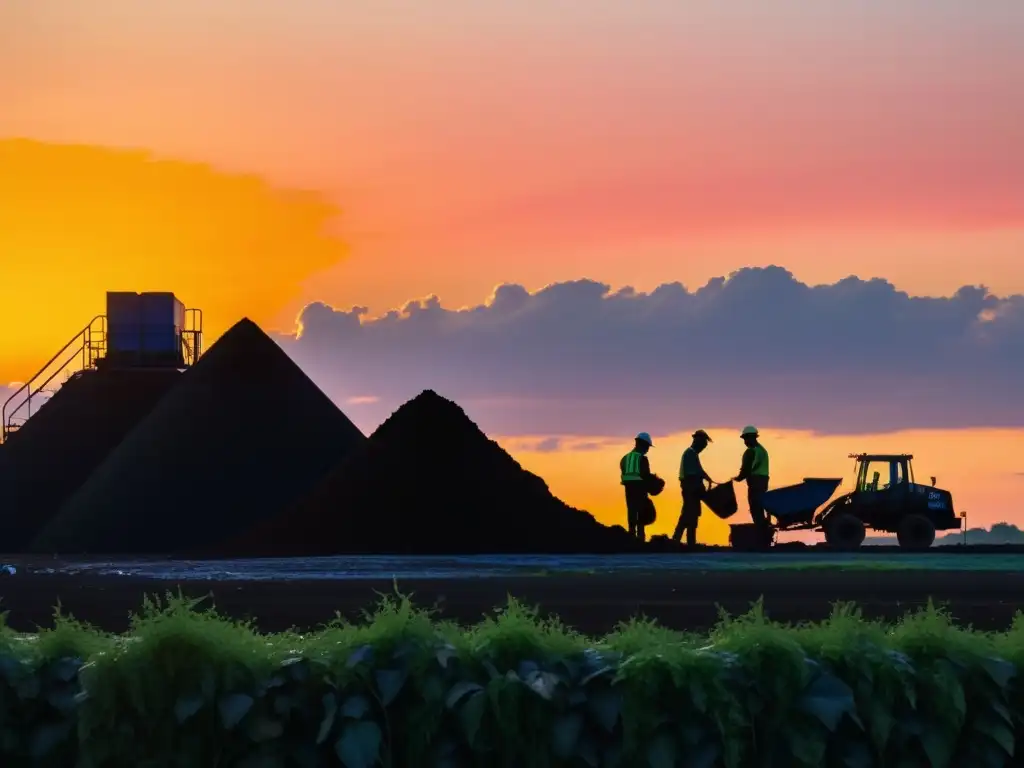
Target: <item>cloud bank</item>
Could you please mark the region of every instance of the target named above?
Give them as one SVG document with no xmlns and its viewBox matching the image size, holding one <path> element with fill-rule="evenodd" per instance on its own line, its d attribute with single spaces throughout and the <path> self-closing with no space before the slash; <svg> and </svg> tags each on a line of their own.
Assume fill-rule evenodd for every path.
<svg viewBox="0 0 1024 768">
<path fill-rule="evenodd" d="M 850 277 L 830 285 L 809 286 L 781 267 L 743 269 L 691 291 L 678 283 L 665 284 L 647 294 L 586 280 L 553 284 L 533 294 L 517 284 L 500 285 L 487 303 L 465 309 L 447 309 L 434 296 L 372 320 L 361 306 L 342 311 L 317 302 L 304 308 L 295 335 L 278 337 L 283 347 L 339 404 L 358 396 L 363 406 L 349 407 L 353 417 L 371 426 L 404 400 L 428 386 L 460 401 L 488 431 L 506 435 L 617 435 L 642 429 L 664 433 L 706 425 L 756 424 L 829 433 L 867 433 L 912 428 L 1024 426 L 1024 296 L 995 297 L 983 287 L 964 287 L 949 297 L 913 297 L 884 280 Z"/>
</svg>

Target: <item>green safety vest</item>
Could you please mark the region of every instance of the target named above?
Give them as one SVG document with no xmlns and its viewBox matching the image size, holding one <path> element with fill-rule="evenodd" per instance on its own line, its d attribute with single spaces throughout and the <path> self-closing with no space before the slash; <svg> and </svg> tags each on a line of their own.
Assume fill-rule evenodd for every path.
<svg viewBox="0 0 1024 768">
<path fill-rule="evenodd" d="M 681 461 L 679 475 L 680 480 L 693 476 L 702 477 L 702 474 L 699 469 L 699 458 L 692 446 L 684 450 Z"/>
<path fill-rule="evenodd" d="M 755 476 L 769 477 L 769 458 L 768 453 L 764 447 L 759 444 L 753 447 L 754 453 L 754 457 L 751 469 L 751 474 Z"/>
<path fill-rule="evenodd" d="M 642 480 L 640 469 L 640 465 L 642 454 L 636 451 L 631 451 L 624 456 L 620 461 L 621 479 L 621 483 L 638 482 Z"/>
</svg>

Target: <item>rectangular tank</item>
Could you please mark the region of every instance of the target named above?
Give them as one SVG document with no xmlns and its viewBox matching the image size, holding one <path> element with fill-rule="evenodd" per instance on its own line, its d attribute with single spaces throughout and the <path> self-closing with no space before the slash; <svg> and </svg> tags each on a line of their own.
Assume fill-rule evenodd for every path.
<svg viewBox="0 0 1024 768">
<path fill-rule="evenodd" d="M 171 293 L 142 293 L 140 297 L 140 318 L 142 345 L 142 350 L 147 353 L 162 354 L 180 351 L 180 341 L 184 315 L 184 305 Z"/>
<path fill-rule="evenodd" d="M 132 292 L 107 292 L 106 318 L 107 326 L 107 348 L 108 354 L 118 354 L 126 352 L 137 352 L 141 346 L 140 307 L 140 294 Z"/>
<path fill-rule="evenodd" d="M 137 325 L 139 313 L 140 294 L 131 292 L 107 292 L 106 310 L 107 324 L 121 327 L 129 325 Z"/>
<path fill-rule="evenodd" d="M 170 292 L 131 293 L 127 292 L 107 292 L 107 357 L 111 362 L 127 364 L 177 365 L 181 360 L 181 332 L 184 324 L 185 306 Z"/>
</svg>

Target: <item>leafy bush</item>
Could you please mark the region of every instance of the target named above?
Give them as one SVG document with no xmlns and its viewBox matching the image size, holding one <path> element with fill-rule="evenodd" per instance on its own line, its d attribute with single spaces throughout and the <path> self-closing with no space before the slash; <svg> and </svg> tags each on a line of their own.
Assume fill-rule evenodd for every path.
<svg viewBox="0 0 1024 768">
<path fill-rule="evenodd" d="M 584 637 L 510 599 L 507 607 L 468 630 L 436 621 L 401 596 L 386 596 L 367 621 L 354 625 L 338 620 L 317 632 L 265 635 L 177 596 L 148 602 L 125 636 L 105 635 L 58 613 L 54 630 L 20 636 L 0 624 L 0 765 L 111 768 L 238 766 L 242 768 L 370 766 L 583 768 L 587 766 L 730 768 L 980 767 L 1022 765 L 1016 745 L 1024 733 L 1023 618 L 1006 633 L 986 634 L 956 627 L 944 612 L 931 606 L 891 627 L 863 620 L 854 608 L 839 605 L 827 623 L 787 627 L 772 622 L 757 604 L 744 617 L 725 617 L 708 637 L 680 634 L 638 618 L 600 640 Z"/>
</svg>

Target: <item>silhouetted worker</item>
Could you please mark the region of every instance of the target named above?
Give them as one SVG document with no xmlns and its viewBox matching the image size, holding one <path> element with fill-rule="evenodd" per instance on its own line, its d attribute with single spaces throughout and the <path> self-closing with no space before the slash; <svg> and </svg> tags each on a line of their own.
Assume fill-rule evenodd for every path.
<svg viewBox="0 0 1024 768">
<path fill-rule="evenodd" d="M 703 468 L 698 455 L 713 441 L 704 430 L 697 430 L 692 436 L 691 446 L 685 449 L 682 455 L 679 476 L 682 495 L 682 508 L 672 539 L 680 543 L 685 528 L 688 546 L 696 544 L 696 534 L 701 512 L 701 504 L 705 489 L 704 482 L 710 485 L 713 481 Z"/>
<path fill-rule="evenodd" d="M 747 447 L 742 457 L 741 468 L 734 481 L 746 481 L 748 490 L 748 503 L 752 520 L 759 532 L 759 538 L 763 546 L 769 546 L 771 541 L 771 533 L 768 519 L 763 507 L 762 497 L 768 489 L 769 481 L 769 458 L 768 453 L 758 440 L 759 436 L 757 428 L 753 426 L 746 426 L 740 434 Z"/>
<path fill-rule="evenodd" d="M 635 437 L 635 447 L 620 460 L 621 482 L 625 490 L 628 525 L 630 534 L 645 542 L 645 523 L 642 522 L 647 514 L 647 506 L 654 504 L 647 495 L 652 479 L 647 453 L 653 445 L 652 439 L 648 433 L 642 432 Z"/>
</svg>

